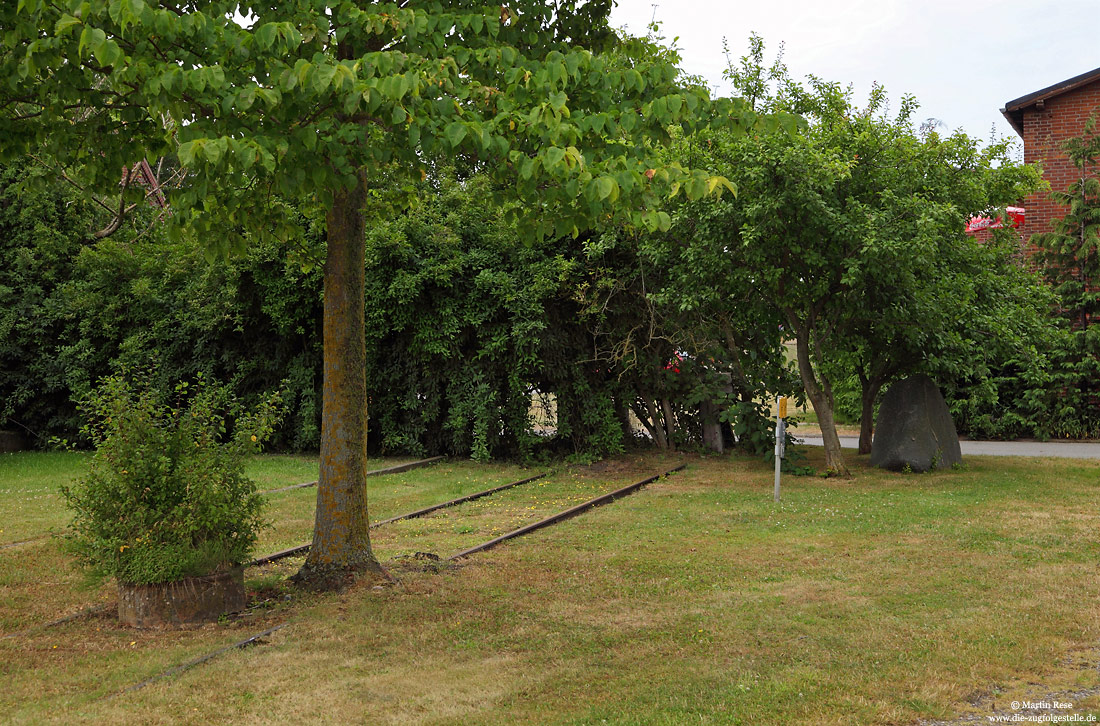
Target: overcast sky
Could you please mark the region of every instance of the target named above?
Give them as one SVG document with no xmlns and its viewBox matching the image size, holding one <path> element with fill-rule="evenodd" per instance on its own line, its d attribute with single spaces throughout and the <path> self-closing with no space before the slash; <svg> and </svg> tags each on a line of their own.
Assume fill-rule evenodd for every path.
<svg viewBox="0 0 1100 726">
<path fill-rule="evenodd" d="M 999 110 L 1009 101 L 1100 66 L 1100 0 L 778 0 L 749 2 L 734 0 L 618 0 L 611 24 L 641 35 L 655 12 L 666 38 L 678 37 L 686 72 L 703 76 L 724 96 L 732 92 L 721 76 L 726 64 L 721 39 L 727 38 L 734 61 L 746 53 L 749 33 L 755 31 L 764 38 L 768 63 L 781 43 L 785 43 L 784 59 L 793 78 L 800 80 L 809 74 L 855 86 L 855 99 L 861 106 L 873 81 L 884 85 L 895 109 L 902 94 L 913 94 L 921 104 L 917 119 L 938 118 L 951 130 L 959 128 L 985 142 L 994 128 L 996 136 L 1016 136 Z"/>
</svg>

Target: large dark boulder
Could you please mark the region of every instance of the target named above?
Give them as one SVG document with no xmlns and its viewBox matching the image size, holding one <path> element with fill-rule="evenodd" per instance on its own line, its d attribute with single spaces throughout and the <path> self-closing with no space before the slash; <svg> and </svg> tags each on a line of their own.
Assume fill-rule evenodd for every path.
<svg viewBox="0 0 1100 726">
<path fill-rule="evenodd" d="M 871 461 L 872 466 L 898 471 L 908 466 L 913 472 L 923 472 L 931 469 L 949 467 L 961 461 L 961 450 L 956 429 L 938 386 L 927 376 L 919 375 L 894 383 L 887 391 L 880 405 L 872 444 Z"/>
</svg>

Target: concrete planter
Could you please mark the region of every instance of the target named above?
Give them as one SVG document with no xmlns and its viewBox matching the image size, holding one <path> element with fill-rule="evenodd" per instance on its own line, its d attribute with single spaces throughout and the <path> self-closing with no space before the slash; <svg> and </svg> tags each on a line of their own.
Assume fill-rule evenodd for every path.
<svg viewBox="0 0 1100 726">
<path fill-rule="evenodd" d="M 118 610 L 119 620 L 124 624 L 140 628 L 170 628 L 216 621 L 221 615 L 243 610 L 247 606 L 242 567 L 205 576 L 188 578 L 174 582 L 151 585 L 137 585 L 118 582 L 119 601 Z"/>
</svg>

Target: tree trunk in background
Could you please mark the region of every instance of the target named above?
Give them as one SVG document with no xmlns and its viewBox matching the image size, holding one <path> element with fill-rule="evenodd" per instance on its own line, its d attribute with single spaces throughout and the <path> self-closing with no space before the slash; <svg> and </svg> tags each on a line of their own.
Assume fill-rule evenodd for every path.
<svg viewBox="0 0 1100 726">
<path fill-rule="evenodd" d="M 720 454 L 724 453 L 724 441 L 723 432 L 718 419 L 719 415 L 718 407 L 710 399 L 704 399 L 701 404 L 701 414 L 703 430 L 703 443 L 705 448 L 712 452 Z"/>
<path fill-rule="evenodd" d="M 668 444 L 665 433 L 665 429 L 657 412 L 655 404 L 653 400 L 647 396 L 645 399 L 648 416 L 653 426 L 652 430 L 655 435 L 657 444 L 660 449 L 668 449 Z"/>
<path fill-rule="evenodd" d="M 815 375 L 810 361 L 808 337 L 810 333 L 805 329 L 797 329 L 796 349 L 799 371 L 802 383 L 817 416 L 823 439 L 826 457 L 826 470 L 828 474 L 844 477 L 851 476 L 844 462 L 838 435 L 836 429 L 831 396 L 825 385 L 819 382 Z"/>
<path fill-rule="evenodd" d="M 646 413 L 640 410 L 636 404 L 632 403 L 628 405 L 631 411 L 632 411 L 648 433 L 651 441 L 656 442 L 657 440 L 657 434 L 655 429 Z"/>
<path fill-rule="evenodd" d="M 666 433 L 667 448 L 672 451 L 675 451 L 675 444 L 674 440 L 675 430 L 675 424 L 669 400 L 667 397 L 662 399 L 662 407 L 667 435 Z"/>
<path fill-rule="evenodd" d="M 882 385 L 882 378 L 865 379 L 863 375 L 860 375 L 861 389 L 861 425 L 858 454 L 871 454 L 873 440 L 874 422 L 874 404 Z"/>
<path fill-rule="evenodd" d="M 313 543 L 306 561 L 294 580 L 317 589 L 335 589 L 351 580 L 356 573 L 368 572 L 386 576 L 372 552 L 369 538 L 366 487 L 367 398 L 365 364 L 364 300 L 365 288 L 365 229 L 363 210 L 366 199 L 366 181 L 361 174 L 356 188 L 338 190 L 327 216 L 327 255 L 324 271 L 323 361 L 323 403 L 319 477 Z"/>
<path fill-rule="evenodd" d="M 613 397 L 615 412 L 620 424 L 621 431 L 623 436 L 624 444 L 629 444 L 633 442 L 634 436 L 633 427 L 630 418 L 630 413 L 629 409 L 619 396 Z"/>
</svg>

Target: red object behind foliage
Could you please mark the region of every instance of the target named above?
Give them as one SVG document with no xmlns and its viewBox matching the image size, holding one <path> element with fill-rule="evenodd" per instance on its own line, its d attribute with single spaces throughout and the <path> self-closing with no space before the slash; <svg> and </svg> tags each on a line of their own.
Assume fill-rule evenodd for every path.
<svg viewBox="0 0 1100 726">
<path fill-rule="evenodd" d="M 998 229 L 1004 226 L 1002 218 L 999 216 L 995 218 L 977 216 L 971 218 L 968 223 L 966 228 L 966 232 L 970 233 L 988 229 Z M 1019 228 L 1025 221 L 1026 210 L 1021 207 L 1006 207 L 1006 213 L 1014 228 Z"/>
</svg>

